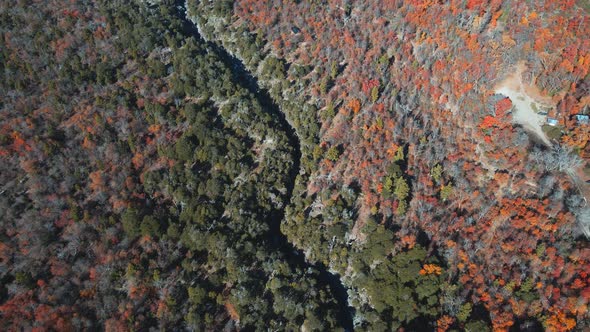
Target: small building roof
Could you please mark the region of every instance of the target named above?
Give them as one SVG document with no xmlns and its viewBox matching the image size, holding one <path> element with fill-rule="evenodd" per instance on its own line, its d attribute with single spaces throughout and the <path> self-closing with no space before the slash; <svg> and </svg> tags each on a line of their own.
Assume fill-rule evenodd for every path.
<svg viewBox="0 0 590 332">
<path fill-rule="evenodd" d="M 579 124 L 589 124 L 590 122 L 590 116 L 585 114 L 576 114 L 575 117 Z"/>
<path fill-rule="evenodd" d="M 557 119 L 548 117 L 547 120 L 547 124 L 551 126 L 554 126 L 558 125 L 559 121 Z"/>
</svg>

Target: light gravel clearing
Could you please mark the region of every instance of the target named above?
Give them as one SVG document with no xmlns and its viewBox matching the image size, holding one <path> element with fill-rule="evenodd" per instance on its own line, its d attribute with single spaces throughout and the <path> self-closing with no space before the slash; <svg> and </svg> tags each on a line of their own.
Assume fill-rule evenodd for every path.
<svg viewBox="0 0 590 332">
<path fill-rule="evenodd" d="M 513 117 L 513 122 L 521 125 L 527 130 L 538 136 L 548 147 L 552 145 L 542 129 L 542 127 L 546 122 L 546 116 L 537 113 L 543 106 L 547 106 L 537 101 L 527 94 L 521 80 L 522 67 L 517 70 L 517 72 L 509 77 L 496 88 L 495 92 L 506 96 L 510 99 L 514 107 L 512 115 Z"/>
</svg>

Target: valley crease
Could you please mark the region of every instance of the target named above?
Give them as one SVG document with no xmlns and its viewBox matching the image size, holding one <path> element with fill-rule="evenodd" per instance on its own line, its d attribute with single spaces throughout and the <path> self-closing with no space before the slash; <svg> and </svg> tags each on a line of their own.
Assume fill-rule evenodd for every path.
<svg viewBox="0 0 590 332">
<path fill-rule="evenodd" d="M 208 49 L 216 54 L 219 59 L 231 70 L 234 80 L 247 89 L 260 103 L 263 109 L 273 115 L 278 122 L 280 130 L 284 131 L 290 143 L 293 147 L 293 163 L 288 181 L 286 185 L 287 191 L 285 202 L 290 202 L 296 178 L 299 171 L 301 154 L 299 139 L 294 129 L 289 123 L 284 114 L 274 102 L 267 91 L 260 88 L 256 79 L 246 68 L 242 61 L 231 54 L 218 43 L 206 40 L 201 35 L 195 24 L 187 16 L 186 2 L 182 0 L 178 0 L 174 4 L 175 8 L 174 13 L 183 23 L 183 31 L 187 36 L 191 36 L 207 45 Z M 285 234 L 281 232 L 280 225 L 285 213 L 285 204 L 282 209 L 278 210 L 268 217 L 269 229 L 267 245 L 271 246 L 274 250 L 282 252 L 291 265 L 302 270 L 313 268 L 319 272 L 318 282 L 323 285 L 328 285 L 332 292 L 337 303 L 339 311 L 339 322 L 346 331 L 353 331 L 353 322 L 354 310 L 348 303 L 347 289 L 342 283 L 339 275 L 329 272 L 325 265 L 321 263 L 312 264 L 306 261 L 305 256 L 302 251 L 294 247 L 288 240 Z"/>
</svg>

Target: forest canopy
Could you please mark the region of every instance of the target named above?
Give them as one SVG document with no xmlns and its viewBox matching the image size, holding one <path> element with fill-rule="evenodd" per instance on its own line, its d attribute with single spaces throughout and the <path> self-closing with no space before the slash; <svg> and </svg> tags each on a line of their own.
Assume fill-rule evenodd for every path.
<svg viewBox="0 0 590 332">
<path fill-rule="evenodd" d="M 0 4 L 0 330 L 12 330 L 367 331 L 583 331 L 590 328 L 590 73 L 590 23 L 588 1 L 531 1 L 487 0 L 449 1 L 256 1 L 249 0 L 9 1 Z"/>
</svg>

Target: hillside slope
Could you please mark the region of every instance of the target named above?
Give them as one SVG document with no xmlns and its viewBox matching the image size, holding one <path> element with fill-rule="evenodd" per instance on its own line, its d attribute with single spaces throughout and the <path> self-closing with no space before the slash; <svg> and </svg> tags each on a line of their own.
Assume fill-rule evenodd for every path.
<svg viewBox="0 0 590 332">
<path fill-rule="evenodd" d="M 409 327 L 427 317 L 429 329 L 488 325 L 497 330 L 546 328 L 553 330 L 583 329 L 587 324 L 589 250 L 586 235 L 589 227 L 586 187 L 564 174 L 582 173 L 590 152 L 588 125 L 578 122 L 574 115 L 588 112 L 588 80 L 590 45 L 585 37 L 590 30 L 588 16 L 573 2 L 550 2 L 527 4 L 509 1 L 426 2 L 422 1 L 351 2 L 346 1 L 296 2 L 286 1 L 261 2 L 257 1 L 188 2 L 203 33 L 239 56 L 258 76 L 278 103 L 302 105 L 286 112 L 299 134 L 306 132 L 310 146 L 302 151 L 310 166 L 300 177 L 284 227 L 289 238 L 313 261 L 320 261 L 342 276 L 355 311 L 355 328 L 370 330 Z M 549 149 L 538 143 L 540 135 L 530 136 L 514 122 L 513 101 L 494 91 L 496 85 L 517 72 L 520 64 L 525 64 L 519 78 L 554 106 L 546 117 L 557 119 L 559 130 L 551 135 L 557 145 Z M 418 258 L 419 266 L 412 281 L 394 279 L 396 259 L 418 246 L 428 248 L 427 254 Z M 418 289 L 422 277 L 441 273 L 440 284 L 431 280 L 425 283 L 435 288 L 425 295 Z"/>
</svg>

